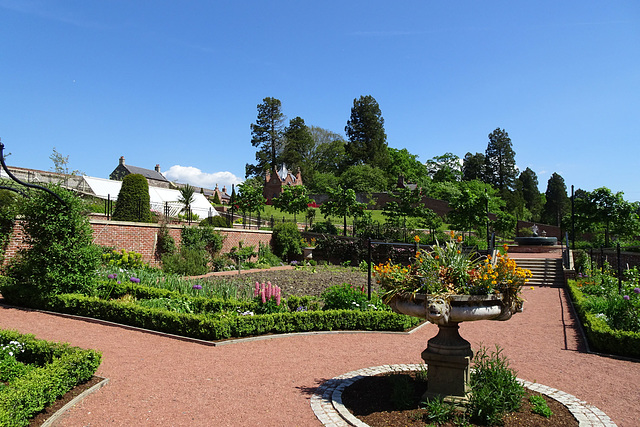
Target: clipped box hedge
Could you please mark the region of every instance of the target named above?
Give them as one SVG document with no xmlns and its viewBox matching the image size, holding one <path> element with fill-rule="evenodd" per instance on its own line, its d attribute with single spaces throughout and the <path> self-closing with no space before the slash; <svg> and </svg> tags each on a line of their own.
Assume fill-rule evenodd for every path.
<svg viewBox="0 0 640 427">
<path fill-rule="evenodd" d="M 30 419 L 79 384 L 88 381 L 93 376 L 101 362 L 101 353 L 94 350 L 88 350 L 72 347 L 67 344 L 46 341 L 37 339 L 32 335 L 23 335 L 16 331 L 0 330 L 0 344 L 6 344 L 12 341 L 18 341 L 24 345 L 24 352 L 18 355 L 17 359 L 23 363 L 36 366 L 36 368 L 27 372 L 24 376 L 18 377 L 0 391 L 0 426 L 21 426 L 28 425 Z"/>
<path fill-rule="evenodd" d="M 597 317 L 594 313 L 587 311 L 584 307 L 585 296 L 580 290 L 574 280 L 568 280 L 568 286 L 573 303 L 582 324 L 590 346 L 592 350 L 599 352 L 627 357 L 640 358 L 640 333 L 621 330 L 614 330 L 607 324 L 605 320 Z"/>
</svg>

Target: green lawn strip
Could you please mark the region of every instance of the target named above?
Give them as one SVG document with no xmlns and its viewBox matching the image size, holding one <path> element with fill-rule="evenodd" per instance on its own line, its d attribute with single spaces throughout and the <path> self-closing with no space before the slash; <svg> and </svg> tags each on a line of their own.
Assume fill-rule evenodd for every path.
<svg viewBox="0 0 640 427">
<path fill-rule="evenodd" d="M 574 280 L 568 280 L 568 287 L 573 303 L 583 327 L 590 346 L 592 350 L 599 352 L 628 357 L 640 358 L 640 333 L 621 330 L 614 330 L 607 324 L 605 320 L 586 310 L 584 304 L 586 297 L 580 290 Z"/>
<path fill-rule="evenodd" d="M 0 426 L 21 426 L 28 425 L 31 418 L 65 394 L 75 386 L 88 380 L 93 376 L 101 362 L 101 354 L 94 350 L 86 350 L 64 344 L 36 339 L 33 335 L 24 335 L 14 331 L 0 330 L 0 344 L 5 344 L 11 341 L 17 341 L 23 344 L 25 351 L 15 357 L 21 362 L 30 365 L 34 368 L 26 370 L 24 375 L 11 380 L 7 385 L 0 390 Z"/>
</svg>

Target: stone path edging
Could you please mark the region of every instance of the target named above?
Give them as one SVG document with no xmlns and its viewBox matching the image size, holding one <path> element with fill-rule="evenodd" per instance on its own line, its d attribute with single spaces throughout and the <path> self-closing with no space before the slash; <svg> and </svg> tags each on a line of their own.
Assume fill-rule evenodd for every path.
<svg viewBox="0 0 640 427">
<path fill-rule="evenodd" d="M 49 417 L 40 427 L 49 427 L 53 426 L 56 421 L 62 416 L 63 416 L 65 412 L 91 394 L 95 392 L 104 386 L 109 382 L 109 378 L 104 378 L 97 376 L 95 377 L 102 378 L 101 381 L 78 395 L 71 400 L 67 403 L 61 408 Z"/>
<path fill-rule="evenodd" d="M 342 403 L 342 393 L 344 389 L 362 378 L 385 373 L 414 371 L 423 369 L 425 365 L 421 364 L 402 364 L 398 365 L 385 365 L 357 370 L 336 377 L 324 382 L 311 397 L 310 401 L 312 409 L 317 418 L 327 427 L 342 427 L 347 426 L 370 427 L 352 415 Z M 579 423 L 579 427 L 616 427 L 615 423 L 603 412 L 596 407 L 588 404 L 572 395 L 550 387 L 520 379 L 518 379 L 524 387 L 548 396 L 566 406 Z"/>
</svg>

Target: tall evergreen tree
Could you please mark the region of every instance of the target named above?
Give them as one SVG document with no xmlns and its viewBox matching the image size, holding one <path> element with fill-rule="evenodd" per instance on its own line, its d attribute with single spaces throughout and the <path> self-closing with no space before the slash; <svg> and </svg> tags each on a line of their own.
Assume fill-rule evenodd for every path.
<svg viewBox="0 0 640 427">
<path fill-rule="evenodd" d="M 349 140 L 346 145 L 346 151 L 352 165 L 357 165 L 368 164 L 375 167 L 379 167 L 384 170 L 388 166 L 389 158 L 387 147 L 386 136 L 384 128 L 384 121 L 378 103 L 371 95 L 366 95 L 354 100 L 350 118 L 347 122 L 345 131 Z"/>
<path fill-rule="evenodd" d="M 463 160 L 462 169 L 462 181 L 468 181 L 477 180 L 484 181 L 485 173 L 484 175 L 485 155 L 482 153 L 477 153 L 473 154 L 469 152 L 465 156 Z"/>
<path fill-rule="evenodd" d="M 497 127 L 492 133 L 488 135 L 489 140 L 485 154 L 485 178 L 486 182 L 492 184 L 504 194 L 504 191 L 512 189 L 515 180 L 517 176 L 517 170 L 515 162 L 515 153 L 512 147 L 512 143 L 506 131 Z"/>
<path fill-rule="evenodd" d="M 289 125 L 284 132 L 284 146 L 281 159 L 283 163 L 287 165 L 290 170 L 294 171 L 300 168 L 302 173 L 303 178 L 313 175 L 313 162 L 312 158 L 314 154 L 315 144 L 311 133 L 302 118 L 296 117 L 290 121 Z"/>
<path fill-rule="evenodd" d="M 532 221 L 539 221 L 543 205 L 543 199 L 538 187 L 538 179 L 536 174 L 534 171 L 527 167 L 519 176 L 516 183 L 517 190 L 521 193 L 524 200 L 525 206 L 532 216 Z"/>
<path fill-rule="evenodd" d="M 281 110 L 281 101 L 275 98 L 267 97 L 263 99 L 263 103 L 257 105 L 258 113 L 256 123 L 251 124 L 251 131 L 252 137 L 251 142 L 252 146 L 259 148 L 256 154 L 256 165 L 246 164 L 246 177 L 255 176 L 264 176 L 267 170 L 276 170 L 282 150 L 285 117 Z"/>
<path fill-rule="evenodd" d="M 543 209 L 542 220 L 544 222 L 553 225 L 560 226 L 563 215 L 565 214 L 570 205 L 569 197 L 567 195 L 567 189 L 563 178 L 558 174 L 554 172 L 548 181 L 547 188 L 545 193 L 546 197 L 546 201 Z"/>
</svg>

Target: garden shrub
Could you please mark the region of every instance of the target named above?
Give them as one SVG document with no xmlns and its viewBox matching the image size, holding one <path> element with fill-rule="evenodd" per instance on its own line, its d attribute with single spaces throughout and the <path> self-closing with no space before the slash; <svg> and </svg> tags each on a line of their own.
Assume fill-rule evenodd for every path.
<svg viewBox="0 0 640 427">
<path fill-rule="evenodd" d="M 162 270 L 170 274 L 193 276 L 203 275 L 210 271 L 209 263 L 211 258 L 207 250 L 194 248 L 182 247 L 179 252 L 162 255 Z"/>
<path fill-rule="evenodd" d="M 377 295 L 373 294 L 370 302 L 365 291 L 364 285 L 360 288 L 350 284 L 346 284 L 332 286 L 326 289 L 322 292 L 321 297 L 324 301 L 324 310 L 386 310 L 388 308 Z"/>
<path fill-rule="evenodd" d="M 260 242 L 258 249 L 258 263 L 268 265 L 269 267 L 278 266 L 282 264 L 282 260 L 276 255 L 272 251 L 270 246 L 266 244 Z"/>
<path fill-rule="evenodd" d="M 102 254 L 102 260 L 105 265 L 116 267 L 124 269 L 139 268 L 143 267 L 145 263 L 142 258 L 142 254 L 132 251 L 127 251 L 126 249 L 122 249 L 119 251 L 114 249 L 109 252 Z"/>
<path fill-rule="evenodd" d="M 161 259 L 164 254 L 173 254 L 176 250 L 176 244 L 174 238 L 170 234 L 166 222 L 160 222 L 160 227 L 158 231 L 157 238 L 156 255 Z"/>
<path fill-rule="evenodd" d="M 514 370 L 510 368 L 507 358 L 501 354 L 502 350 L 496 346 L 496 351 L 489 353 L 485 347 L 479 348 L 474 357 L 474 369 L 471 373 L 470 380 L 471 396 L 469 402 L 469 409 L 472 420 L 487 425 L 494 425 L 501 424 L 503 415 L 508 412 L 513 412 L 520 408 L 522 399 L 524 395 L 524 388 L 517 380 L 517 376 Z"/>
<path fill-rule="evenodd" d="M 112 217 L 113 220 L 126 221 L 147 222 L 151 222 L 152 218 L 150 208 L 150 199 L 148 182 L 144 176 L 140 174 L 129 174 L 124 177 L 122 181 L 122 186 L 118 195 Z"/>
<path fill-rule="evenodd" d="M 636 358 L 640 357 L 640 333 L 636 332 L 620 330 L 614 330 L 607 322 L 604 316 L 594 313 L 589 310 L 590 304 L 575 280 L 568 280 L 568 287 L 572 302 L 584 329 L 589 345 L 593 350 L 604 353 Z"/>
<path fill-rule="evenodd" d="M 328 220 L 324 222 L 318 222 L 314 224 L 313 225 L 310 229 L 309 231 L 311 232 L 323 234 L 337 235 L 338 233 L 338 229 Z"/>
<path fill-rule="evenodd" d="M 23 364 L 22 372 L 2 389 L 2 399 L 0 399 L 0 426 L 27 426 L 31 418 L 65 394 L 75 386 L 88 380 L 94 375 L 101 361 L 101 354 L 93 350 L 85 350 L 65 344 L 57 343 L 36 339 L 31 335 L 23 335 L 15 331 L 0 330 L 0 347 L 12 342 L 19 342 L 25 351 L 15 356 L 15 361 Z"/>
<path fill-rule="evenodd" d="M 208 226 L 222 228 L 229 228 L 232 226 L 231 225 L 227 219 L 220 215 L 215 215 L 217 216 L 208 217 L 201 221 L 199 225 L 204 226 Z"/>
<path fill-rule="evenodd" d="M 347 261 L 350 261 L 352 265 L 359 265 L 360 262 L 367 259 L 368 252 L 366 240 L 361 239 L 335 236 L 331 235 L 317 241 L 316 249 L 314 251 L 314 257 L 318 257 L 324 260 L 337 264 L 342 264 Z"/>
<path fill-rule="evenodd" d="M 55 185 L 50 188 L 57 193 L 64 202 L 66 206 L 50 194 L 42 191 L 34 191 L 30 198 L 26 198 L 22 201 L 20 211 L 24 222 L 25 242 L 29 247 L 20 251 L 17 257 L 12 260 L 8 270 L 8 275 L 24 288 L 36 293 L 49 294 L 75 292 L 90 293 L 93 287 L 94 273 L 100 263 L 100 248 L 92 243 L 92 231 L 87 218 L 82 212 L 82 201 L 71 192 Z"/>
<path fill-rule="evenodd" d="M 8 245 L 13 228 L 17 205 L 15 199 L 15 193 L 8 190 L 0 190 L 0 265 L 2 265 L 4 261 L 4 255 L 7 244 Z"/>
<path fill-rule="evenodd" d="M 302 254 L 301 234 L 298 229 L 297 224 L 289 222 L 282 223 L 279 223 L 274 226 L 272 237 L 273 253 L 282 259 L 290 260 L 294 256 Z"/>
<path fill-rule="evenodd" d="M 223 241 L 224 239 L 221 233 L 209 226 L 204 226 L 202 227 L 184 227 L 181 231 L 181 247 L 191 249 L 204 249 L 212 256 L 213 256 L 222 249 Z"/>
</svg>

